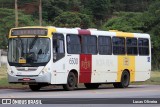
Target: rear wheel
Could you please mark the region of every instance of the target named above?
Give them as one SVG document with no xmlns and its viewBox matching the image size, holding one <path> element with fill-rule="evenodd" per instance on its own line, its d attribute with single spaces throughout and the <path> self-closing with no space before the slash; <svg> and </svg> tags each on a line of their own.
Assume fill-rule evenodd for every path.
<svg viewBox="0 0 160 107">
<path fill-rule="evenodd" d="M 130 76 L 128 71 L 123 71 L 121 78 L 121 82 L 117 83 L 113 83 L 114 87 L 117 88 L 127 88 L 129 86 L 130 82 Z"/>
<path fill-rule="evenodd" d="M 97 89 L 98 88 L 100 84 L 96 83 L 86 83 L 84 84 L 86 88 L 91 89 Z"/>
<path fill-rule="evenodd" d="M 69 91 L 74 90 L 76 86 L 77 82 L 77 79 L 74 73 L 72 72 L 70 72 L 68 76 L 67 82 L 68 83 L 63 85 L 64 90 Z"/>
<path fill-rule="evenodd" d="M 29 87 L 32 91 L 36 91 L 40 90 L 41 86 L 39 85 L 29 85 Z"/>
</svg>

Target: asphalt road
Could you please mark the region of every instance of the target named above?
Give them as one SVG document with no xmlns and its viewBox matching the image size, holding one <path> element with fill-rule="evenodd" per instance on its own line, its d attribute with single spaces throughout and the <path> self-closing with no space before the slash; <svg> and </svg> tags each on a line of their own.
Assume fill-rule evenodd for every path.
<svg viewBox="0 0 160 107">
<path fill-rule="evenodd" d="M 52 89 L 46 88 L 44 88 L 39 91 L 35 92 L 34 92 L 29 89 L 23 89 L 25 90 L 19 89 L 0 89 L 0 98 L 159 98 L 160 100 L 160 85 L 130 85 L 129 88 L 123 89 L 116 89 L 109 85 L 110 86 L 104 85 L 106 86 L 101 86 L 99 89 L 89 90 L 85 88 L 82 87 L 77 89 L 73 91 L 65 91 L 61 88 L 63 87 L 49 87 Z M 130 105 L 126 104 L 119 105 L 121 104 L 117 104 L 115 105 L 108 105 L 111 107 L 151 107 L 160 107 L 160 104 L 134 104 Z M 107 105 L 100 104 L 100 105 L 93 104 L 77 105 L 76 103 L 76 107 L 100 107 L 104 106 L 106 107 Z M 63 107 L 75 107 L 75 105 L 73 104 L 66 105 L 60 104 L 56 105 L 53 106 Z M 3 104 L 3 107 L 13 107 L 13 105 L 11 106 L 8 105 L 4 106 Z M 46 105 L 44 106 L 48 107 L 51 105 Z M 28 106 L 26 105 L 24 105 L 24 107 Z M 15 107 L 17 107 L 19 107 L 16 105 Z M 35 104 L 34 107 L 36 107 Z M 38 104 L 37 107 L 39 107 Z M 32 107 L 31 105 L 30 107 Z M 1 104 L 0 106 L 1 107 Z"/>
</svg>

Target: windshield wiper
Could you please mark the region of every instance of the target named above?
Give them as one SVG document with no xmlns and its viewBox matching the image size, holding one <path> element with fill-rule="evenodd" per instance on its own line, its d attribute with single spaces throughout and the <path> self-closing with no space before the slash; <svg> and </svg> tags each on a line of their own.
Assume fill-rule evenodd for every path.
<svg viewBox="0 0 160 107">
<path fill-rule="evenodd" d="M 38 38 L 38 36 L 37 34 L 31 43 L 29 47 L 29 50 L 32 49 L 36 42 Z"/>
<path fill-rule="evenodd" d="M 24 43 L 23 45 L 22 37 L 21 39 L 18 35 L 18 42 L 20 39 L 21 45 L 21 50 L 22 48 L 21 53 L 22 57 L 24 53 L 23 54 L 24 47 Z"/>
</svg>

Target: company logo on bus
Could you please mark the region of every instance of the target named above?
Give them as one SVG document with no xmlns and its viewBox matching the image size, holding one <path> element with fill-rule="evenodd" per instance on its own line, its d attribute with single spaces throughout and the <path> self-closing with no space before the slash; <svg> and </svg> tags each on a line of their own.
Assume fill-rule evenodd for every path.
<svg viewBox="0 0 160 107">
<path fill-rule="evenodd" d="M 80 73 L 79 82 L 82 83 L 90 83 L 91 81 L 92 66 L 92 55 L 88 54 L 89 55 L 83 54 L 81 54 L 80 57 Z"/>
<path fill-rule="evenodd" d="M 86 59 L 86 56 L 84 60 L 84 61 L 81 62 L 82 66 L 81 64 L 82 68 L 87 69 L 91 67 L 91 62 L 90 61 Z"/>
<path fill-rule="evenodd" d="M 129 66 L 130 64 L 129 58 L 125 57 L 124 58 L 123 60 L 124 66 Z"/>
</svg>

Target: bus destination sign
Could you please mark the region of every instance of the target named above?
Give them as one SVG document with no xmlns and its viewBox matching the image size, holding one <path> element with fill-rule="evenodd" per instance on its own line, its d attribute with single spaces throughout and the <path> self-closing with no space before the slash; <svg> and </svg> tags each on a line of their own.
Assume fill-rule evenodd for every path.
<svg viewBox="0 0 160 107">
<path fill-rule="evenodd" d="M 11 35 L 13 36 L 17 36 L 24 35 L 22 36 L 29 35 L 36 35 L 47 36 L 47 29 L 37 28 L 33 28 L 27 29 L 29 28 L 25 29 L 14 29 L 11 31 Z"/>
</svg>

